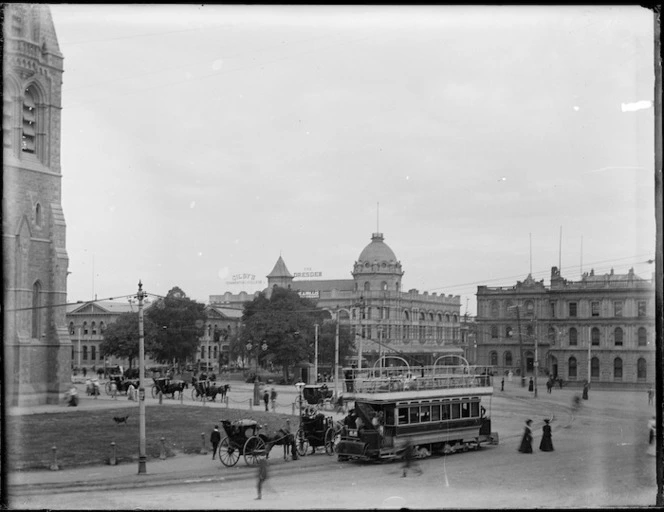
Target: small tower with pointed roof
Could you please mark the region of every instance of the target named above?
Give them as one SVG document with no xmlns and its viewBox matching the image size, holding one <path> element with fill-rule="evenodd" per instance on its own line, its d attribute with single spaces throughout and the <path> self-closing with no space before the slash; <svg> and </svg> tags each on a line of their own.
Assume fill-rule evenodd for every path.
<svg viewBox="0 0 664 512">
<path fill-rule="evenodd" d="M 272 271 L 267 276 L 268 287 L 266 293 L 269 299 L 271 292 L 275 287 L 280 287 L 290 289 L 293 279 L 293 275 L 289 272 L 281 255 L 280 255 Z"/>
</svg>

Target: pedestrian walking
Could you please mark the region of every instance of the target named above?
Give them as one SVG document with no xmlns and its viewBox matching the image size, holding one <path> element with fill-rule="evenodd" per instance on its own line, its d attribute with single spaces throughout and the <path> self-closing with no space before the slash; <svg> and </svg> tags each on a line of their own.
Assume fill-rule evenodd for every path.
<svg viewBox="0 0 664 512">
<path fill-rule="evenodd" d="M 135 396 L 136 390 L 135 386 L 132 384 L 130 384 L 127 392 L 128 400 L 133 401 L 135 400 Z"/>
<path fill-rule="evenodd" d="M 530 377 L 528 390 L 531 392 L 533 391 L 534 387 L 533 377 Z"/>
<path fill-rule="evenodd" d="M 502 377 L 501 382 L 501 391 L 504 391 L 504 383 L 505 381 L 504 377 Z"/>
<path fill-rule="evenodd" d="M 78 394 L 77 389 L 73 384 L 68 394 L 68 398 L 67 402 L 68 406 L 72 406 L 74 407 L 78 406 Z"/>
<path fill-rule="evenodd" d="M 100 388 L 99 381 L 96 377 L 93 381 L 92 386 L 93 384 L 93 391 L 94 399 L 96 400 L 100 393 Z"/>
<path fill-rule="evenodd" d="M 210 441 L 212 445 L 212 460 L 214 460 L 216 455 L 217 451 L 221 438 L 221 436 L 219 430 L 218 425 L 215 425 L 213 431 L 211 432 Z"/>
<path fill-rule="evenodd" d="M 402 477 L 406 477 L 408 469 L 412 469 L 416 471 L 421 475 L 422 471 L 418 464 L 416 463 L 415 458 L 416 457 L 415 448 L 412 443 L 411 439 L 407 439 L 404 449 L 404 461 L 402 473 Z"/>
<path fill-rule="evenodd" d="M 271 388 L 270 397 L 272 409 L 273 413 L 276 409 L 276 405 L 277 393 L 274 387 Z"/>
<path fill-rule="evenodd" d="M 87 370 L 84 366 L 82 370 L 83 376 L 85 379 L 87 372 Z"/>
<path fill-rule="evenodd" d="M 585 381 L 584 382 L 582 396 L 582 397 L 584 400 L 588 400 L 588 396 L 589 384 L 587 380 Z"/>
<path fill-rule="evenodd" d="M 265 406 L 265 411 L 267 412 L 269 411 L 268 404 L 269 406 L 270 394 L 266 388 L 263 395 L 263 398 Z"/>
<path fill-rule="evenodd" d="M 532 420 L 526 419 L 526 424 L 520 446 L 518 451 L 522 453 L 528 453 L 533 454 L 532 447 L 532 433 L 531 428 Z"/>
<path fill-rule="evenodd" d="M 653 404 L 654 395 L 654 391 L 652 387 L 651 386 L 648 390 L 648 404 L 651 405 Z"/>
<path fill-rule="evenodd" d="M 267 462 L 267 458 L 261 458 L 258 463 L 257 484 L 257 496 L 256 500 L 262 500 L 262 489 L 264 482 L 268 479 Z"/>
<path fill-rule="evenodd" d="M 552 432 L 550 424 L 550 420 L 548 418 L 544 420 L 545 424 L 542 428 L 543 432 L 542 438 L 539 447 L 540 451 L 546 451 L 544 452 L 555 451 L 552 443 Z"/>
</svg>

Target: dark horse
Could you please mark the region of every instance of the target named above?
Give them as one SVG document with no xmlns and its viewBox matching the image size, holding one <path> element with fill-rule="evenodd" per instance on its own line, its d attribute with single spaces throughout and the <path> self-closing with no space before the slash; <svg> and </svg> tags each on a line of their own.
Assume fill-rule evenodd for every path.
<svg viewBox="0 0 664 512">
<path fill-rule="evenodd" d="M 295 439 L 295 435 L 287 429 L 280 428 L 273 436 L 268 436 L 264 434 L 260 434 L 259 436 L 266 444 L 266 450 L 267 456 L 269 459 L 269 454 L 273 446 L 279 445 L 283 446 L 283 456 L 284 460 L 287 460 L 289 449 L 290 448 L 292 459 L 295 460 L 298 458 L 296 448 Z"/>
<path fill-rule="evenodd" d="M 175 393 L 178 392 L 180 397 L 184 389 L 188 388 L 187 382 L 182 380 L 167 381 L 166 379 L 153 379 L 155 383 L 155 387 L 153 387 L 153 392 L 161 391 L 163 395 L 171 395 L 171 398 L 175 399 L 174 398 Z"/>
<path fill-rule="evenodd" d="M 224 396 L 227 388 L 210 384 L 209 381 L 196 381 L 193 385 L 192 397 L 194 400 L 202 396 L 204 396 L 212 401 L 215 401 L 216 395 L 222 393 L 222 389 L 224 389 L 222 396 Z"/>
</svg>

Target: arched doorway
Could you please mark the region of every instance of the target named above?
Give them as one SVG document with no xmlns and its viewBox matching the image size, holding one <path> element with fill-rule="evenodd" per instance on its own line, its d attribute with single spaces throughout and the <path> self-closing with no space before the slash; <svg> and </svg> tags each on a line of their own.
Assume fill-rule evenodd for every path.
<svg viewBox="0 0 664 512">
<path fill-rule="evenodd" d="M 556 357 L 554 356 L 550 356 L 550 371 L 554 378 L 558 378 L 558 362 Z"/>
<path fill-rule="evenodd" d="M 530 351 L 526 351 L 524 355 L 526 363 L 526 367 L 525 370 L 526 374 L 533 373 L 534 369 L 534 353 Z"/>
</svg>

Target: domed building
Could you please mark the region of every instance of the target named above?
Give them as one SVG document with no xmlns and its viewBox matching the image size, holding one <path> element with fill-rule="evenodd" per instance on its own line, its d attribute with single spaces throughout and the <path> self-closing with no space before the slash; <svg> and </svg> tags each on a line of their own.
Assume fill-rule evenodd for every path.
<svg viewBox="0 0 664 512">
<path fill-rule="evenodd" d="M 268 297 L 275 287 L 289 288 L 296 291 L 302 296 L 316 301 L 318 307 L 329 310 L 334 318 L 338 311 L 341 324 L 349 322 L 356 335 L 357 361 L 361 360 L 362 368 L 372 364 L 382 355 L 396 355 L 406 358 L 411 365 L 431 365 L 442 353 L 461 352 L 460 321 L 460 296 L 423 292 L 413 289 L 402 291 L 403 269 L 393 250 L 386 244 L 382 233 L 373 233 L 370 242 L 361 252 L 351 271 L 352 279 L 325 280 L 321 279 L 298 279 L 289 272 L 283 258 L 279 257 L 271 272 L 267 276 L 268 287 L 264 292 Z M 210 305 L 237 304 L 254 298 L 260 292 L 250 295 L 245 293 L 234 295 L 230 293 L 210 296 Z"/>
</svg>

